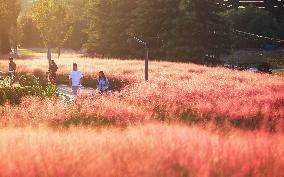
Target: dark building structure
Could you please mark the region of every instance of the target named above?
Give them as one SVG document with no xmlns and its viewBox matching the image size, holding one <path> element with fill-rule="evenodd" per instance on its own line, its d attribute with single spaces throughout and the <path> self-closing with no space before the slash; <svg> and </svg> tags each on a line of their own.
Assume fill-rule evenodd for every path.
<svg viewBox="0 0 284 177">
<path fill-rule="evenodd" d="M 280 20 L 284 15 L 284 0 L 223 0 L 223 2 L 222 6 L 228 8 L 241 8 L 254 7 L 267 10 L 268 11 L 274 16 Z"/>
</svg>

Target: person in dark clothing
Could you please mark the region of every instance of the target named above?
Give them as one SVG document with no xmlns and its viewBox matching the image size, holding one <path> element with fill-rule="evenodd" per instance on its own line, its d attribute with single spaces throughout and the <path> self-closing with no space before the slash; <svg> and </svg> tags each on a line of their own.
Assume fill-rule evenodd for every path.
<svg viewBox="0 0 284 177">
<path fill-rule="evenodd" d="M 49 66 L 49 80 L 52 84 L 56 84 L 56 73 L 58 69 L 58 67 L 53 59 L 52 61 L 51 59 Z"/>
<path fill-rule="evenodd" d="M 9 75 L 11 79 L 11 83 L 15 83 L 14 82 L 16 78 L 15 73 L 16 75 L 16 67 L 17 67 L 15 62 L 14 61 L 14 60 L 11 56 L 9 59 L 10 63 L 9 61 Z"/>
<path fill-rule="evenodd" d="M 16 63 L 15 63 L 13 58 L 11 56 L 9 59 L 10 63 L 9 61 L 9 72 L 15 72 L 16 70 Z"/>
</svg>

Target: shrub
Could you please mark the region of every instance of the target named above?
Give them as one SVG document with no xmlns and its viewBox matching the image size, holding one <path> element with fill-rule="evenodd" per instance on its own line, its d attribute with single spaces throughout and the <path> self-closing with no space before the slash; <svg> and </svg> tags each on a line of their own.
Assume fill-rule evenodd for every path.
<svg viewBox="0 0 284 177">
<path fill-rule="evenodd" d="M 23 87 L 30 86 L 39 86 L 39 79 L 33 75 L 24 75 L 22 76 L 21 76 L 19 80 L 19 84 Z"/>
<path fill-rule="evenodd" d="M 44 97 L 51 97 L 57 95 L 58 90 L 56 86 L 56 85 L 49 84 L 45 89 L 44 94 L 43 92 Z"/>
<path fill-rule="evenodd" d="M 8 102 L 11 104 L 20 104 L 22 98 L 28 96 L 47 97 L 57 96 L 57 87 L 54 85 L 49 85 L 45 88 L 44 88 L 40 86 L 35 86 L 17 87 L 4 87 L 0 88 L 0 105 L 2 105 L 7 102 Z"/>
<path fill-rule="evenodd" d="M 8 87 L 0 88 L 0 104 L 4 104 L 4 103 L 8 102 L 11 104 L 19 104 L 21 100 L 22 97 L 27 96 L 38 96 L 42 97 L 43 95 L 43 91 L 41 87 L 35 86 L 33 87 Z"/>
</svg>

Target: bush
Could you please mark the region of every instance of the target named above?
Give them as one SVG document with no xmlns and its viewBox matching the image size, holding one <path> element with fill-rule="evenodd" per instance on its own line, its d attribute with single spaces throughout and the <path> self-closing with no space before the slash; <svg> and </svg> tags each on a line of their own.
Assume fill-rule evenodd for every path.
<svg viewBox="0 0 284 177">
<path fill-rule="evenodd" d="M 24 75 L 22 76 L 21 76 L 19 80 L 19 84 L 23 87 L 30 86 L 37 86 L 41 85 L 39 83 L 39 79 L 33 75 Z"/>
<path fill-rule="evenodd" d="M 56 85 L 49 84 L 45 89 L 44 93 L 43 94 L 44 97 L 51 97 L 57 95 L 58 90 L 56 86 Z"/>
<path fill-rule="evenodd" d="M 8 86 L 0 87 L 0 105 L 5 103 L 8 102 L 11 104 L 18 104 L 21 102 L 21 98 L 27 96 L 49 97 L 50 97 L 58 95 L 57 94 L 57 89 L 56 85 L 53 85 L 49 84 L 43 80 L 38 78 L 33 75 L 22 75 L 20 78 L 19 82 L 21 86 L 22 87 L 12 87 Z"/>
<path fill-rule="evenodd" d="M 0 88 L 0 104 L 4 104 L 4 103 L 8 102 L 11 104 L 19 104 L 21 100 L 22 97 L 27 96 L 37 96 L 42 97 L 44 96 L 42 87 L 35 86 L 33 87 L 8 87 Z"/>
</svg>

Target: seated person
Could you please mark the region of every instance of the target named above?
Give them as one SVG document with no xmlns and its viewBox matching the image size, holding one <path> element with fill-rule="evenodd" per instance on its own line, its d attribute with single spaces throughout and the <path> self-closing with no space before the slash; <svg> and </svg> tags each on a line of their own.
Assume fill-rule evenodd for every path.
<svg viewBox="0 0 284 177">
<path fill-rule="evenodd" d="M 101 92 L 105 92 L 109 90 L 109 82 L 105 75 L 103 71 L 101 71 L 99 72 L 98 85 L 98 90 Z"/>
</svg>

